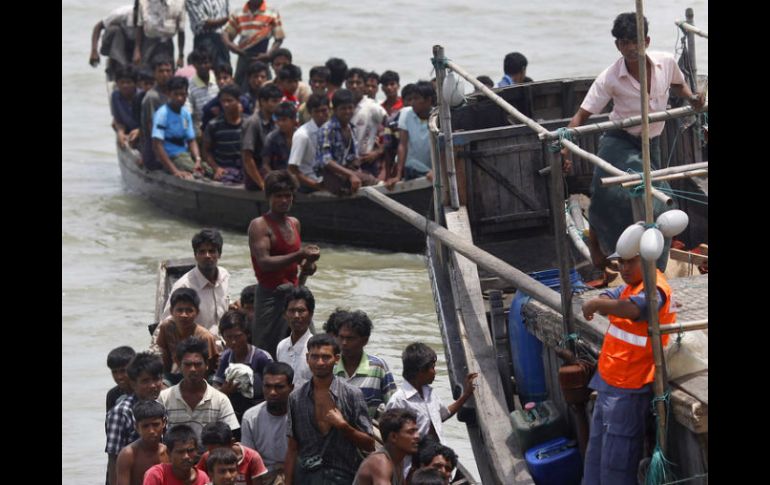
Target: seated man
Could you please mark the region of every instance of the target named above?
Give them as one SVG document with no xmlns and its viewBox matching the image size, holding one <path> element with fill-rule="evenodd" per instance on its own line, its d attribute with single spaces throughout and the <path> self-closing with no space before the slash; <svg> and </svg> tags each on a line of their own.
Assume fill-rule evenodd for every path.
<svg viewBox="0 0 770 485">
<path fill-rule="evenodd" d="M 241 140 L 242 159 L 244 170 L 244 182 L 246 190 L 263 190 L 265 184 L 264 177 L 267 173 L 260 171 L 262 149 L 265 145 L 265 141 L 268 134 L 275 129 L 275 123 L 273 115 L 282 98 L 282 94 L 279 88 L 273 84 L 268 84 L 259 89 L 259 105 L 253 114 L 244 121 Z"/>
<path fill-rule="evenodd" d="M 264 146 L 262 150 L 262 158 L 261 169 L 266 171 L 281 170 L 287 169 L 293 136 L 297 128 L 295 103 L 285 101 L 280 103 L 274 113 L 274 117 L 277 128 L 267 135 Z"/>
<path fill-rule="evenodd" d="M 113 118 L 113 127 L 116 132 L 119 145 L 123 148 L 136 148 L 138 144 L 139 132 L 139 118 L 140 114 L 136 102 L 137 89 L 136 84 L 137 77 L 136 72 L 131 66 L 119 66 L 114 72 L 117 88 L 112 93 L 110 102 L 110 106 Z"/>
<path fill-rule="evenodd" d="M 292 64 L 286 64 L 278 72 L 275 83 L 281 90 L 283 94 L 282 102 L 291 102 L 295 109 L 299 109 L 300 101 L 297 95 L 299 83 L 301 82 L 302 72 L 300 67 Z"/>
<path fill-rule="evenodd" d="M 248 113 L 253 113 L 258 109 L 259 103 L 259 93 L 261 88 L 266 84 L 268 79 L 269 67 L 264 62 L 256 61 L 249 65 L 246 71 L 246 84 L 244 89 L 245 97 L 248 101 L 247 106 Z"/>
<path fill-rule="evenodd" d="M 201 442 L 207 450 L 201 457 L 196 466 L 200 470 L 213 476 L 213 470 L 208 467 L 208 459 L 216 450 L 225 449 L 230 450 L 235 453 L 237 460 L 237 475 L 234 482 L 237 485 L 255 485 L 265 483 L 260 478 L 268 472 L 259 453 L 253 449 L 243 445 L 234 438 L 231 430 L 225 423 L 219 422 L 206 424 L 201 435 Z"/>
<path fill-rule="evenodd" d="M 142 485 L 145 472 L 151 467 L 157 464 L 169 462 L 169 456 L 165 445 L 161 442 L 166 426 L 166 410 L 159 402 L 151 400 L 143 400 L 136 403 L 132 409 L 136 425 L 136 429 L 140 438 L 122 449 L 118 456 L 117 463 L 117 485 Z"/>
<path fill-rule="evenodd" d="M 317 140 L 319 128 L 329 119 L 329 110 L 328 101 L 325 94 L 313 94 L 305 105 L 310 113 L 311 119 L 295 131 L 292 141 L 288 164 L 289 172 L 297 178 L 300 184 L 298 191 L 304 193 L 310 193 L 321 189 L 323 178 L 315 173 L 314 166 L 317 155 Z"/>
<path fill-rule="evenodd" d="M 497 85 L 497 87 L 504 87 L 533 81 L 525 75 L 528 62 L 525 56 L 518 52 L 511 52 L 506 55 L 504 59 L 504 75 Z"/>
<path fill-rule="evenodd" d="M 195 432 L 190 426 L 179 424 L 170 428 L 164 439 L 170 458 L 170 463 L 163 463 L 152 466 L 145 474 L 143 485 L 206 485 L 209 481 L 209 476 L 204 472 L 193 467 L 198 454 L 199 439 Z"/>
<path fill-rule="evenodd" d="M 219 92 L 218 97 L 222 110 L 222 114 L 208 124 L 205 130 L 203 140 L 203 153 L 208 165 L 212 167 L 214 180 L 230 184 L 238 184 L 243 182 L 243 167 L 241 157 L 241 134 L 243 121 L 242 112 L 242 106 L 240 102 L 240 91 L 236 85 L 229 85 L 223 87 Z"/>
<path fill-rule="evenodd" d="M 211 100 L 203 107 L 201 123 L 201 128 L 204 133 L 209 122 L 222 114 L 222 108 L 218 96 Z M 233 68 L 228 64 L 222 64 L 215 67 L 215 73 L 216 81 L 220 91 L 227 85 L 235 85 L 233 77 Z M 249 103 L 248 99 L 245 95 L 241 94 L 239 100 L 242 107 L 242 116 L 250 115 L 252 113 L 249 107 Z M 240 87 L 238 92 L 241 92 Z"/>
<path fill-rule="evenodd" d="M 194 66 L 195 73 L 190 80 L 189 93 L 189 103 L 197 137 L 202 135 L 202 112 L 205 105 L 218 95 L 219 89 L 214 76 L 211 70 L 212 66 L 211 55 L 207 50 L 201 49 L 196 49 L 188 57 L 188 62 Z"/>
<path fill-rule="evenodd" d="M 270 78 L 273 80 L 277 79 L 281 70 L 286 66 L 292 64 L 293 57 L 291 51 L 285 48 L 280 48 L 273 52 L 270 57 L 270 65 L 276 79 Z M 301 81 L 301 69 L 300 71 L 297 85 L 292 93 L 295 95 L 300 103 L 306 102 L 312 92 L 309 85 Z"/>
<path fill-rule="evenodd" d="M 396 176 L 389 180 L 386 184 L 392 187 L 403 176 L 407 180 L 423 176 L 431 180 L 433 176 L 428 128 L 427 124 L 430 111 L 436 100 L 436 94 L 430 82 L 420 81 L 416 84 L 412 101 L 411 110 L 403 110 L 400 116 L 398 125 L 399 131 L 398 163 Z"/>
<path fill-rule="evenodd" d="M 403 461 L 405 457 L 410 456 L 418 450 L 419 436 L 415 413 L 405 410 L 390 410 L 383 414 L 379 422 L 379 427 L 382 435 L 383 449 L 371 453 L 361 464 L 354 479 L 355 485 L 371 485 L 403 483 Z"/>
<path fill-rule="evenodd" d="M 193 179 L 193 173 L 203 174 L 205 168 L 211 171 L 210 167 L 203 165 L 197 143 L 191 114 L 184 106 L 187 96 L 188 80 L 180 76 L 174 76 L 168 83 L 169 99 L 168 103 L 160 107 L 153 116 L 152 135 L 153 150 L 157 158 L 168 172 L 176 177 L 186 179 Z"/>
<path fill-rule="evenodd" d="M 117 386 L 110 389 L 106 396 L 106 411 L 108 411 L 124 398 L 132 393 L 131 387 L 126 370 L 129 363 L 136 353 L 133 348 L 126 346 L 121 346 L 109 351 L 107 358 L 107 365 Z"/>
<path fill-rule="evenodd" d="M 386 98 L 381 105 L 386 111 L 389 118 L 393 116 L 404 107 L 403 98 L 399 96 L 399 85 L 400 79 L 398 73 L 388 70 L 383 73 L 380 79 L 381 84 L 381 88 L 386 97 Z"/>
<path fill-rule="evenodd" d="M 330 76 L 330 70 L 325 66 L 314 66 L 309 73 L 309 82 L 311 90 L 311 95 L 321 95 L 326 96 L 327 92 L 327 87 Z M 308 96 L 308 101 L 302 102 L 298 110 L 298 116 L 300 124 L 304 124 L 311 120 L 311 115 L 307 104 L 310 98 Z M 329 105 L 329 101 L 328 97 L 325 97 L 326 104 Z"/>
<path fill-rule="evenodd" d="M 452 449 L 442 444 L 429 439 L 424 439 L 420 444 L 418 453 L 419 459 L 419 469 L 436 469 L 442 476 L 444 485 L 449 485 L 454 471 L 457 465 L 457 456 Z"/>
<path fill-rule="evenodd" d="M 154 154 L 152 134 L 153 122 L 154 115 L 159 108 L 168 102 L 168 83 L 173 75 L 172 67 L 173 65 L 171 59 L 159 59 L 153 64 L 152 69 L 154 80 L 154 84 L 151 89 L 140 94 L 140 150 L 144 167 L 150 170 L 162 170 L 164 167 Z"/>
<path fill-rule="evenodd" d="M 384 149 L 378 141 L 382 133 L 384 122 L 387 117 L 386 110 L 373 99 L 366 95 L 367 89 L 365 82 L 367 73 L 359 68 L 351 68 L 346 74 L 346 86 L 354 96 L 355 110 L 351 122 L 354 127 L 354 139 L 357 151 L 357 158 L 354 163 L 361 170 L 376 177 L 380 174 L 381 159 Z"/>
</svg>

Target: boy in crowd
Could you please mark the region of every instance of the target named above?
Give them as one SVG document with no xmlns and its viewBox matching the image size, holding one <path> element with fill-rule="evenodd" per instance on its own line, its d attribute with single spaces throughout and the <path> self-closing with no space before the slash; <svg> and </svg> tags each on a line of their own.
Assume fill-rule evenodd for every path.
<svg viewBox="0 0 770 485">
<path fill-rule="evenodd" d="M 299 107 L 300 101 L 296 94 L 298 90 L 299 83 L 302 75 L 301 69 L 297 66 L 292 64 L 288 64 L 283 66 L 277 75 L 276 84 L 281 90 L 283 95 L 282 102 L 291 102 L 296 110 Z"/>
<path fill-rule="evenodd" d="M 117 134 L 118 142 L 122 148 L 128 148 L 129 145 L 133 148 L 137 146 L 139 134 L 139 112 L 137 108 L 136 98 L 137 94 L 136 79 L 136 71 L 130 66 L 118 66 L 115 70 L 116 89 L 111 94 L 110 106 L 113 118 L 113 127 Z"/>
<path fill-rule="evenodd" d="M 314 168 L 318 145 L 317 141 L 319 128 L 328 121 L 330 108 L 325 94 L 318 94 L 314 93 L 304 105 L 310 113 L 311 119 L 300 127 L 294 134 L 292 141 L 288 164 L 288 169 L 298 180 L 300 184 L 298 191 L 304 193 L 309 193 L 322 189 L 321 184 L 323 177 L 316 174 Z"/>
<path fill-rule="evenodd" d="M 380 82 L 380 77 L 375 71 L 371 71 L 366 74 L 365 79 L 365 90 L 366 96 L 375 101 L 377 92 Z"/>
<path fill-rule="evenodd" d="M 249 117 L 245 120 L 242 129 L 241 145 L 245 188 L 249 190 L 264 190 L 264 178 L 259 169 L 262 150 L 265 145 L 265 140 L 267 136 L 276 126 L 273 119 L 273 115 L 282 97 L 280 89 L 275 85 L 271 83 L 262 86 L 259 92 L 259 108 Z"/>
<path fill-rule="evenodd" d="M 402 90 L 398 102 L 395 106 L 400 105 L 398 110 L 393 109 L 392 114 L 387 117 L 382 137 L 382 142 L 384 150 L 382 169 L 379 179 L 386 181 L 386 187 L 392 189 L 395 184 L 402 177 L 398 176 L 397 154 L 400 142 L 400 136 L 398 126 L 401 115 L 412 108 L 411 107 L 416 85 L 412 83 L 408 83 Z M 393 71 L 386 71 L 383 75 L 384 79 L 386 74 Z M 391 80 L 388 84 L 394 84 Z M 398 80 L 397 74 L 393 73 L 396 77 Z M 383 90 L 386 88 L 383 83 Z M 381 106 L 385 107 L 384 102 Z"/>
<path fill-rule="evenodd" d="M 107 358 L 107 365 L 111 372 L 112 377 L 116 384 L 116 386 L 110 389 L 106 396 L 106 412 L 111 409 L 126 396 L 132 394 L 132 389 L 127 374 L 127 366 L 136 353 L 133 348 L 126 346 L 122 346 L 114 349 L 109 352 Z"/>
<path fill-rule="evenodd" d="M 154 115 L 158 109 L 168 101 L 168 83 L 173 75 L 171 59 L 161 59 L 154 61 L 152 66 L 154 81 L 154 86 L 142 96 L 140 111 L 140 148 L 142 155 L 142 160 L 145 167 L 150 170 L 162 170 L 164 167 L 154 154 L 152 134 Z"/>
<path fill-rule="evenodd" d="M 249 65 L 246 71 L 246 83 L 245 96 L 247 100 L 247 108 L 248 112 L 253 113 L 258 109 L 259 101 L 259 94 L 262 87 L 265 86 L 268 79 L 269 68 L 264 62 L 256 61 Z"/>
<path fill-rule="evenodd" d="M 205 171 L 211 172 L 210 166 L 203 166 L 197 142 L 191 114 L 184 106 L 186 100 L 189 82 L 185 77 L 175 76 L 168 83 L 169 98 L 166 104 L 160 107 L 153 117 L 152 134 L 152 142 L 155 155 L 167 171 L 176 177 L 184 179 L 193 179 L 193 173 L 201 174 Z"/>
<path fill-rule="evenodd" d="M 213 170 L 213 179 L 224 183 L 233 184 L 243 183 L 243 174 L 241 156 L 242 105 L 240 101 L 240 91 L 236 85 L 226 85 L 219 92 L 218 97 L 222 110 L 222 115 L 211 121 L 206 128 L 203 139 L 203 152 L 205 160 Z"/>
<path fill-rule="evenodd" d="M 265 175 L 268 171 L 277 170 L 283 170 L 287 169 L 292 143 L 293 136 L 297 127 L 295 103 L 284 101 L 275 109 L 274 116 L 277 129 L 268 134 L 265 140 L 265 144 L 262 151 L 262 158 L 261 169 Z"/>
<path fill-rule="evenodd" d="M 201 442 L 207 449 L 198 462 L 196 468 L 213 476 L 213 469 L 209 467 L 208 459 L 214 451 L 222 449 L 229 449 L 235 454 L 237 474 L 235 481 L 235 485 L 254 485 L 263 483 L 259 478 L 268 472 L 259 453 L 253 449 L 244 446 L 235 440 L 228 425 L 222 422 L 214 422 L 206 425 L 201 432 Z"/>
<path fill-rule="evenodd" d="M 201 128 L 204 133 L 207 126 L 210 121 L 222 114 L 222 107 L 218 97 L 215 97 L 204 106 L 202 112 Z M 215 67 L 216 82 L 220 91 L 227 85 L 235 85 L 232 75 L 233 71 L 232 67 L 228 64 L 222 64 Z M 241 94 L 239 100 L 242 107 L 241 115 L 244 117 L 252 113 L 249 107 L 249 100 L 245 95 Z"/>
<path fill-rule="evenodd" d="M 152 466 L 145 474 L 143 485 L 204 485 L 210 480 L 206 473 L 195 468 L 195 460 L 198 456 L 199 440 L 193 429 L 189 426 L 181 424 L 172 427 L 165 436 L 164 441 L 170 457 L 170 463 L 163 463 Z"/>
<path fill-rule="evenodd" d="M 427 439 L 421 442 L 418 453 L 420 469 L 433 469 L 438 471 L 444 480 L 444 485 L 449 485 L 453 472 L 457 465 L 457 456 L 452 449 L 440 443 Z"/>
<path fill-rule="evenodd" d="M 402 97 L 399 96 L 399 75 L 394 71 L 388 70 L 383 73 L 380 79 L 381 88 L 386 98 L 381 105 L 386 111 L 389 118 L 393 117 L 396 113 L 402 109 L 404 105 Z"/>
<path fill-rule="evenodd" d="M 160 463 L 169 463 L 169 458 L 166 447 L 161 442 L 166 425 L 166 411 L 162 404 L 156 401 L 144 400 L 136 402 L 132 409 L 136 430 L 139 435 L 139 439 L 125 447 L 120 452 L 117 459 L 117 485 L 142 485 L 145 472 L 151 467 Z"/>
<path fill-rule="evenodd" d="M 416 84 L 411 103 L 411 110 L 405 110 L 399 118 L 398 126 L 399 132 L 398 164 L 395 176 L 386 182 L 387 187 L 393 187 L 402 176 L 407 180 L 425 176 L 428 180 L 432 180 L 432 167 L 430 153 L 430 144 L 427 124 L 430 111 L 436 100 L 435 91 L 430 82 L 420 81 Z"/>
<path fill-rule="evenodd" d="M 310 70 L 309 77 L 309 82 L 312 93 L 310 95 L 326 95 L 328 82 L 330 76 L 330 72 L 328 68 L 324 66 L 315 66 Z M 299 106 L 298 113 L 298 117 L 300 125 L 303 125 L 311 120 L 311 114 L 306 101 Z M 328 107 L 329 102 L 328 98 L 326 98 L 326 103 Z"/>
<path fill-rule="evenodd" d="M 281 48 L 274 52 L 271 57 L 271 66 L 276 79 L 277 79 L 281 70 L 286 66 L 292 64 L 292 55 L 291 51 L 285 48 Z M 298 99 L 300 103 L 306 102 L 311 93 L 311 90 L 309 85 L 301 81 L 301 70 L 300 73 L 300 79 L 297 80 L 298 84 L 293 93 Z"/>
<path fill-rule="evenodd" d="M 212 72 L 212 64 L 210 55 L 208 51 L 200 49 L 196 49 L 190 54 L 188 62 L 194 66 L 195 74 L 190 80 L 189 93 L 189 101 L 196 134 L 199 138 L 202 134 L 202 115 L 204 106 L 217 96 L 219 89 L 215 77 Z"/>
<path fill-rule="evenodd" d="M 238 470 L 237 465 L 238 459 L 236 455 L 231 449 L 225 448 L 218 448 L 211 451 L 206 461 L 206 467 L 209 471 L 211 481 L 208 485 L 236 485 L 236 480 L 238 476 Z"/>
<path fill-rule="evenodd" d="M 240 296 L 240 309 L 244 311 L 247 315 L 247 321 L 251 322 L 254 318 L 255 308 L 255 300 L 256 284 L 252 284 L 247 286 L 242 289 Z"/>
<path fill-rule="evenodd" d="M 497 87 L 504 87 L 533 81 L 525 75 L 528 62 L 525 56 L 518 52 L 511 52 L 506 55 L 504 59 L 504 75 L 497 85 Z"/>
<path fill-rule="evenodd" d="M 331 58 L 326 61 L 325 65 L 329 70 L 330 74 L 327 87 L 327 95 L 329 100 L 331 101 L 335 92 L 341 88 L 344 81 L 345 81 L 348 69 L 346 62 L 340 58 Z"/>
<path fill-rule="evenodd" d="M 477 77 L 477 80 L 489 88 L 492 89 L 494 88 L 494 82 L 489 76 L 483 75 Z M 479 91 L 477 87 L 475 91 Z"/>
<path fill-rule="evenodd" d="M 354 96 L 355 110 L 351 122 L 355 129 L 353 133 L 358 157 L 355 161 L 355 166 L 374 177 L 378 176 L 380 172 L 380 160 L 384 149 L 377 142 L 382 130 L 384 121 L 387 115 L 385 110 L 372 99 L 366 96 L 366 88 L 365 84 L 367 73 L 359 68 L 353 68 L 348 71 L 346 78 L 346 86 Z"/>
</svg>

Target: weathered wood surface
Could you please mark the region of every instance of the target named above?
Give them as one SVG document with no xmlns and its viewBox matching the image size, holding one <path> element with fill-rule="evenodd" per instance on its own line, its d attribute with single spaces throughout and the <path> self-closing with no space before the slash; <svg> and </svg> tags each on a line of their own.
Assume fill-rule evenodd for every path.
<svg viewBox="0 0 770 485">
<path fill-rule="evenodd" d="M 155 322 L 159 321 L 173 285 L 178 279 L 193 268 L 196 264 L 194 258 L 183 258 L 179 259 L 173 259 L 163 260 L 159 263 L 158 276 L 156 284 L 155 318 Z"/>
<path fill-rule="evenodd" d="M 451 274 L 453 280 L 452 288 L 462 341 L 469 372 L 478 372 L 477 385 L 473 398 L 482 438 L 488 445 L 487 449 L 490 463 L 496 475 L 492 478 L 499 484 L 530 484 L 534 483 L 526 468 L 526 462 L 515 455 L 521 456 L 521 452 L 513 441 L 513 432 L 505 400 L 503 388 L 497 368 L 496 356 L 487 324 L 486 313 L 476 264 L 454 251 L 450 259 L 454 270 Z M 467 213 L 463 207 L 456 211 L 449 211 L 445 214 L 448 229 L 468 241 L 472 241 Z"/>
</svg>

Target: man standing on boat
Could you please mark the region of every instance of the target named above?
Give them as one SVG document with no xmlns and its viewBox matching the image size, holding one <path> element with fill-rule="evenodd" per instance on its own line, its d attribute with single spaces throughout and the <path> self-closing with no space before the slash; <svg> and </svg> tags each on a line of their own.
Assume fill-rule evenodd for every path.
<svg viewBox="0 0 770 485">
<path fill-rule="evenodd" d="M 93 67 L 97 67 L 100 61 L 99 53 L 108 57 L 106 72 L 108 80 L 114 80 L 115 70 L 118 66 L 130 66 L 134 47 L 135 36 L 134 17 L 134 5 L 124 5 L 110 12 L 106 17 L 95 24 L 92 31 L 91 44 L 91 52 L 89 58 L 89 64 Z M 97 48 L 101 31 L 104 30 L 100 49 Z"/>
<path fill-rule="evenodd" d="M 194 35 L 193 50 L 206 49 L 212 55 L 212 65 L 226 64 L 230 66 L 230 54 L 221 37 L 222 29 L 229 19 L 229 0 L 186 0 L 186 11 L 189 16 L 191 29 Z"/>
<path fill-rule="evenodd" d="M 140 64 L 144 67 L 152 66 L 156 59 L 166 58 L 173 59 L 174 55 L 173 36 L 178 35 L 178 53 L 176 67 L 181 68 L 184 64 L 185 24 L 185 0 L 138 0 L 135 2 L 136 8 L 136 20 L 135 43 L 133 57 L 134 64 Z"/>
<path fill-rule="evenodd" d="M 608 118 L 613 121 L 641 115 L 638 52 L 638 44 L 635 13 L 631 12 L 617 15 L 612 30 L 616 47 L 622 56 L 596 78 L 580 107 L 569 123 L 568 128 L 580 126 L 593 114 L 600 113 L 609 102 L 613 101 L 613 109 Z M 605 255 L 611 252 L 618 238 L 624 229 L 634 222 L 631 205 L 630 192 L 618 186 L 601 187 L 601 178 L 608 175 L 600 169 L 596 169 L 593 176 L 591 206 L 589 216 L 589 247 L 594 265 L 601 269 L 607 265 Z M 647 70 L 650 113 L 665 110 L 670 93 L 689 100 L 694 108 L 699 109 L 704 105 L 704 94 L 693 95 L 681 71 L 672 55 L 659 52 L 647 52 Z M 602 137 L 597 155 L 624 172 L 642 172 L 641 143 L 641 126 L 607 131 Z M 664 121 L 649 124 L 651 169 L 660 169 L 660 135 L 664 128 Z M 667 239 L 663 253 L 657 264 L 659 269 L 665 270 L 671 239 Z M 568 172 L 572 167 L 571 154 L 565 147 L 562 151 L 564 172 Z M 655 199 L 655 216 L 668 209 Z M 648 21 L 644 18 L 645 46 L 649 46 Z M 656 187 L 670 188 L 666 182 L 655 182 Z"/>
<path fill-rule="evenodd" d="M 258 282 L 255 301 L 255 321 L 252 325 L 252 343 L 275 356 L 277 344 L 288 334 L 288 327 L 283 315 L 284 298 L 288 291 L 299 283 L 298 268 L 305 277 L 311 275 L 316 271 L 315 261 L 319 256 L 317 248 L 302 247 L 300 236 L 300 223 L 296 218 L 287 216 L 293 202 L 293 197 L 298 185 L 295 178 L 285 170 L 270 172 L 265 180 L 265 192 L 270 208 L 265 215 L 252 220 L 248 229 L 249 244 L 253 268 Z"/>
</svg>

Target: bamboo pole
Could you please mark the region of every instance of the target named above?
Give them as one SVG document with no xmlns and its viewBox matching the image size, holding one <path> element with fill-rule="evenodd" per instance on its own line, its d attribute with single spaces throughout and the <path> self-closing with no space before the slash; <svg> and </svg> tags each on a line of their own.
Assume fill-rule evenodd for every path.
<svg viewBox="0 0 770 485">
<path fill-rule="evenodd" d="M 708 169 L 708 162 L 701 162 L 671 167 L 650 172 L 650 174 L 654 179 L 658 176 L 660 176 L 701 169 Z M 636 173 L 634 174 L 626 174 L 621 176 L 605 177 L 601 178 L 601 182 L 602 186 L 614 185 L 619 183 L 632 182 L 639 182 L 642 178 L 641 174 Z"/>
<path fill-rule="evenodd" d="M 583 135 L 592 134 L 605 131 L 612 129 L 621 129 L 641 125 L 642 121 L 641 116 L 633 116 L 621 120 L 607 121 L 599 123 L 586 124 L 578 127 L 568 128 L 568 132 L 575 137 Z M 653 113 L 648 116 L 649 122 L 657 122 L 686 117 L 694 115 L 698 113 L 690 106 L 685 106 L 677 108 L 671 109 Z M 559 131 L 550 131 L 537 136 L 542 140 L 556 140 L 560 138 Z M 703 108 L 703 113 L 709 109 L 707 103 Z"/>
<path fill-rule="evenodd" d="M 672 180 L 687 178 L 702 177 L 708 176 L 708 170 L 695 170 L 657 177 L 653 177 L 653 182 Z M 633 181 L 627 182 L 621 184 L 622 187 L 625 188 L 631 187 L 637 185 L 640 181 Z"/>
<path fill-rule="evenodd" d="M 561 140 L 562 146 L 566 147 L 574 154 L 585 159 L 605 171 L 616 176 L 627 175 L 627 173 L 615 167 L 608 162 L 591 153 L 584 150 L 572 142 L 566 139 Z M 652 194 L 657 198 L 668 206 L 673 205 L 673 200 L 668 196 L 656 189 L 652 188 Z"/>
<path fill-rule="evenodd" d="M 528 295 L 552 309 L 561 314 L 561 303 L 559 295 L 551 289 L 500 259 L 466 241 L 450 231 L 386 196 L 373 187 L 360 187 L 359 192 L 423 232 L 439 240 L 453 250 L 461 254 L 481 267 L 508 282 L 518 289 L 525 291 Z"/>
<path fill-rule="evenodd" d="M 702 30 L 695 27 L 686 21 L 680 20 L 676 20 L 676 25 L 685 30 L 689 33 L 695 34 L 708 39 L 708 33 Z"/>
<path fill-rule="evenodd" d="M 691 331 L 708 329 L 708 320 L 706 319 L 689 322 L 664 325 L 660 325 L 660 334 L 667 334 Z M 649 330 L 647 334 L 651 334 L 651 330 Z"/>
<path fill-rule="evenodd" d="M 647 261 L 643 260 L 643 274 L 645 295 L 648 306 L 648 323 L 651 328 L 652 349 L 655 366 L 655 375 L 653 386 L 656 398 L 655 405 L 657 412 L 657 442 L 661 451 L 665 456 L 666 448 L 666 436 L 667 422 L 666 403 L 660 399 L 664 396 L 667 383 L 667 378 L 658 316 L 657 276 L 654 260 Z M 643 0 L 636 0 L 636 16 L 639 75 L 641 98 L 642 135 L 641 139 L 645 193 L 644 191 L 645 221 L 648 225 L 653 224 L 653 208 L 649 138 L 649 123 L 648 119 L 649 103 L 647 72 L 646 39 L 644 25 Z"/>
<path fill-rule="evenodd" d="M 437 97 L 441 120 L 441 128 L 445 137 L 443 149 L 446 163 L 446 172 L 448 179 L 449 186 L 450 204 L 453 209 L 458 209 L 460 206 L 453 146 L 452 135 L 451 116 L 450 107 L 447 102 L 443 97 L 443 89 L 446 73 L 446 69 L 442 67 L 436 67 L 437 93 Z M 433 48 L 434 59 L 442 61 L 445 59 L 444 47 L 436 44 Z"/>
</svg>

